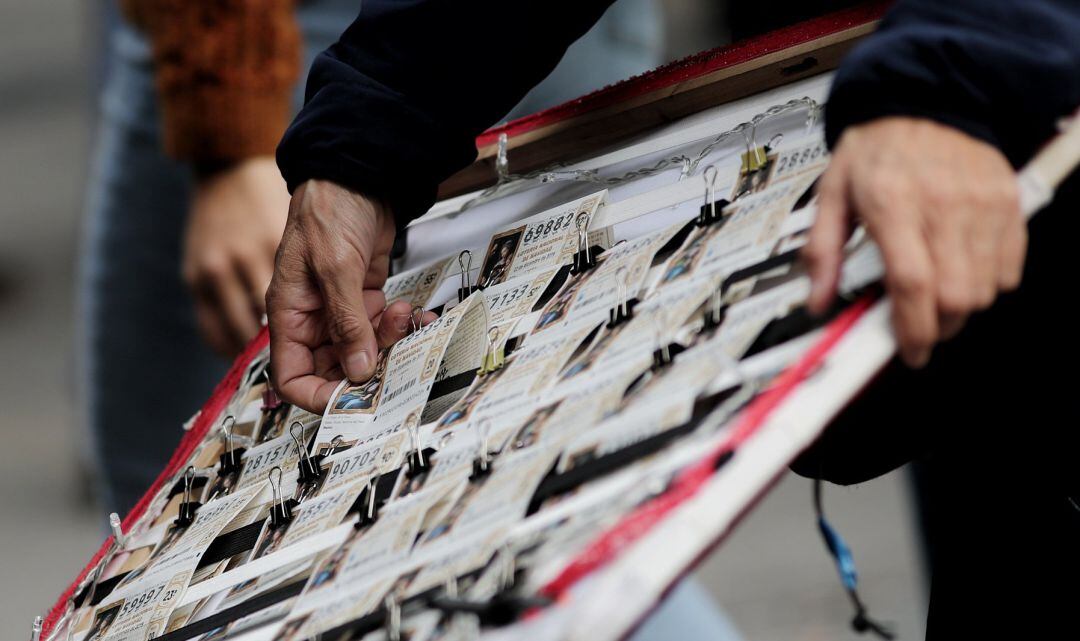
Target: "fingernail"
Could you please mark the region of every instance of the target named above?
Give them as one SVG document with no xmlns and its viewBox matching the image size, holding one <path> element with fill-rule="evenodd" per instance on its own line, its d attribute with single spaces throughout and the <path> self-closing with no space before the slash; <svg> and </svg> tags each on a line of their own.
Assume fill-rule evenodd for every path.
<svg viewBox="0 0 1080 641">
<path fill-rule="evenodd" d="M 349 379 L 353 381 L 363 381 L 370 377 L 372 366 L 371 358 L 367 352 L 361 350 L 348 355 L 344 364 L 345 371 Z"/>
</svg>

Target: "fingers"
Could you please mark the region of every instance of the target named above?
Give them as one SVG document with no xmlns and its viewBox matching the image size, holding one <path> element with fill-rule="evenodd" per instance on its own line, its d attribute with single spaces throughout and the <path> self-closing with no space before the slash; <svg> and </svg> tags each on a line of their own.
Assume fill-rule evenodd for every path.
<svg viewBox="0 0 1080 641">
<path fill-rule="evenodd" d="M 928 247 L 919 229 L 913 223 L 914 215 L 895 214 L 891 216 L 873 216 L 874 226 L 868 225 L 868 232 L 877 240 L 885 266 L 885 286 L 892 299 L 892 311 L 893 323 L 902 358 L 909 366 L 917 368 L 924 366 L 939 335 L 934 266 Z"/>
<path fill-rule="evenodd" d="M 270 311 L 270 353 L 274 387 L 283 399 L 313 413 L 322 414 L 341 376 L 327 376 L 329 369 L 326 365 L 326 353 L 334 350 L 329 344 L 321 346 L 322 340 L 319 318 L 303 307 L 303 302 L 313 294 L 311 285 L 303 285 L 303 280 L 291 283 L 277 278 L 271 285 L 267 295 L 267 304 Z M 336 364 L 336 354 L 332 359 Z"/>
<path fill-rule="evenodd" d="M 847 164 L 841 159 L 829 167 L 819 183 L 818 198 L 818 214 L 803 251 L 811 280 L 811 291 L 808 301 L 808 307 L 811 313 L 820 314 L 826 311 L 835 296 L 841 268 L 843 246 L 850 233 L 850 214 L 845 192 Z"/>
<path fill-rule="evenodd" d="M 376 331 L 379 348 L 387 348 L 413 331 L 413 326 L 415 322 L 419 321 L 421 327 L 435 320 L 437 317 L 433 312 L 425 311 L 422 318 L 413 319 L 412 308 L 406 301 L 397 301 L 385 309 L 376 320 Z"/>
<path fill-rule="evenodd" d="M 1028 237 L 1026 222 L 1019 207 L 1019 199 L 1018 188 L 1015 182 L 1010 181 L 1003 186 L 1002 199 L 1009 209 L 1002 231 L 1002 241 L 999 247 L 999 257 L 998 286 L 1001 291 L 1012 291 L 1019 287 L 1022 277 L 1027 248 Z"/>
<path fill-rule="evenodd" d="M 976 243 L 971 240 L 971 231 L 967 219 L 972 214 L 965 210 L 965 203 L 956 200 L 945 194 L 930 196 L 922 214 L 916 218 L 925 221 L 924 241 L 928 247 L 933 267 L 934 281 L 933 292 L 938 310 L 938 325 L 941 338 L 951 338 L 964 326 L 975 302 L 980 275 L 975 270 Z M 921 201 L 915 201 L 912 206 L 919 207 Z M 937 187 L 931 187 L 928 191 L 932 194 Z"/>
<path fill-rule="evenodd" d="M 367 270 L 362 256 L 357 253 L 327 262 L 321 260 L 313 266 L 319 287 L 323 294 L 326 326 L 330 339 L 336 350 L 339 361 L 347 377 L 353 381 L 365 381 L 374 374 L 378 349 L 378 344 L 364 300 L 364 278 Z"/>
<path fill-rule="evenodd" d="M 238 352 L 239 348 L 236 341 L 228 330 L 223 314 L 221 314 L 212 297 L 201 295 L 196 295 L 195 306 L 196 325 L 200 334 L 209 347 L 217 354 L 227 357 Z"/>
<path fill-rule="evenodd" d="M 274 253 L 270 252 L 253 256 L 241 263 L 241 275 L 243 279 L 243 285 L 246 290 L 249 304 L 259 318 L 266 313 L 265 297 L 273 275 Z"/>
<path fill-rule="evenodd" d="M 260 319 L 261 313 L 252 305 L 250 288 L 246 286 L 237 269 L 230 269 L 222 276 L 218 277 L 216 284 L 217 299 L 223 315 L 231 332 L 241 347 L 253 338 L 257 333 L 261 325 Z"/>
</svg>

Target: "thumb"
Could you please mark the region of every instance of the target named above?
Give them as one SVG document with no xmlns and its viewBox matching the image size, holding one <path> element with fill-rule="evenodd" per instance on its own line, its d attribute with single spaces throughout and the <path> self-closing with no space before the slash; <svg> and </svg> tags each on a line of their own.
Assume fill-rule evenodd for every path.
<svg viewBox="0 0 1080 641">
<path fill-rule="evenodd" d="M 365 306 L 363 280 L 366 269 L 362 257 L 357 256 L 356 264 L 348 266 L 347 261 L 339 262 L 328 268 L 316 269 L 316 277 L 324 299 L 327 331 L 342 368 L 349 380 L 356 382 L 366 381 L 374 374 L 378 348 L 375 334 Z"/>
</svg>

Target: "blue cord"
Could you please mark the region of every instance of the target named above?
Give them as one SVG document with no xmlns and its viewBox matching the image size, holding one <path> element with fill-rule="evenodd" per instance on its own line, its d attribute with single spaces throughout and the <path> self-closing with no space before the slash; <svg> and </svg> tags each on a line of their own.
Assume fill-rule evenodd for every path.
<svg viewBox="0 0 1080 641">
<path fill-rule="evenodd" d="M 890 640 L 895 638 L 894 633 L 886 626 L 871 619 L 867 614 L 866 609 L 857 592 L 857 574 L 853 556 L 849 547 L 840 535 L 825 518 L 822 504 L 820 479 L 815 479 L 813 488 L 815 508 L 819 530 L 829 551 L 835 562 L 841 582 L 857 611 L 851 623 L 853 628 L 859 633 L 872 632 L 883 639 Z"/>
</svg>

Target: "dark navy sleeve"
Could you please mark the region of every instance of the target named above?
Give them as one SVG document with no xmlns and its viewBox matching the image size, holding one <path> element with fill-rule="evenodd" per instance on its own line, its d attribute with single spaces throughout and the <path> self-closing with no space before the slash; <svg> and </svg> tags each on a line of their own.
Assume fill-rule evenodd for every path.
<svg viewBox="0 0 1080 641">
<path fill-rule="evenodd" d="M 827 108 L 826 133 L 831 146 L 846 127 L 889 115 L 909 115 L 929 118 L 960 129 L 1001 149 L 1015 166 L 1023 164 L 1054 132 L 1057 119 L 1071 114 L 1080 104 L 1080 0 L 900 0 L 888 13 L 878 31 L 855 48 L 837 71 Z"/>
<path fill-rule="evenodd" d="M 554 68 L 572 42 L 585 33 L 604 12 L 612 0 L 513 0 L 363 0 L 359 16 L 336 43 L 317 57 L 309 73 L 304 106 L 283 137 L 277 151 L 278 163 L 291 191 L 307 179 L 327 179 L 390 204 L 399 225 L 423 213 L 433 203 L 438 183 L 476 159 L 475 137 L 507 113 L 532 88 Z"/>
</svg>

